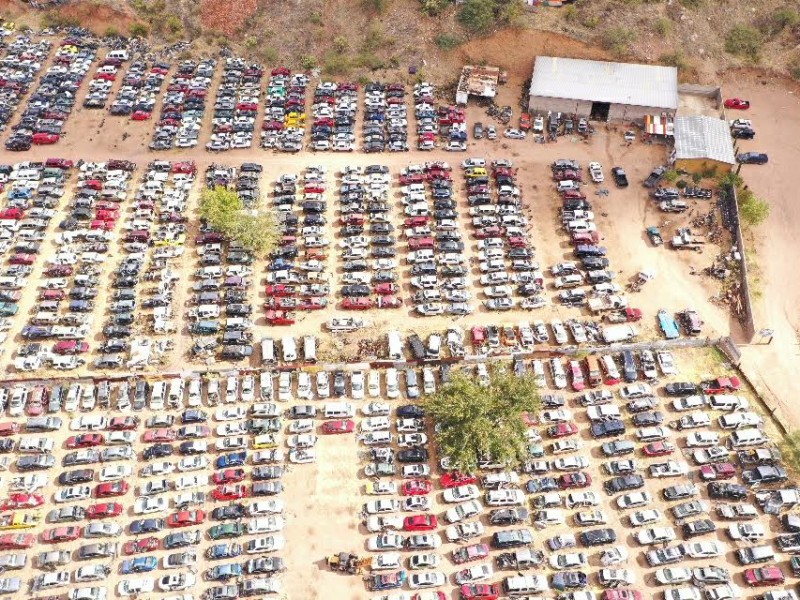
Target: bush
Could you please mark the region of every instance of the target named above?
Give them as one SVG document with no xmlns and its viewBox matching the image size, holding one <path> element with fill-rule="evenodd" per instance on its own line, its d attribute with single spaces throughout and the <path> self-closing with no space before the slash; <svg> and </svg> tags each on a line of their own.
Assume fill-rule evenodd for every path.
<svg viewBox="0 0 800 600">
<path fill-rule="evenodd" d="M 170 15 L 166 20 L 165 24 L 167 29 L 171 34 L 175 35 L 179 33 L 182 29 L 182 22 L 178 17 L 174 15 Z"/>
<path fill-rule="evenodd" d="M 677 181 L 676 186 L 677 188 L 682 190 L 688 186 L 688 184 L 686 180 L 680 179 L 682 180 Z"/>
<path fill-rule="evenodd" d="M 662 54 L 659 59 L 659 60 L 663 65 L 675 67 L 679 70 L 684 70 L 690 68 L 690 63 L 682 51 L 679 50 L 671 53 Z"/>
<path fill-rule="evenodd" d="M 386 9 L 388 4 L 388 0 L 362 0 L 362 5 L 367 9 L 379 14 L 383 14 Z"/>
<path fill-rule="evenodd" d="M 587 16 L 583 23 L 586 28 L 591 29 L 596 29 L 599 24 L 599 18 L 596 16 Z"/>
<path fill-rule="evenodd" d="M 671 169 L 664 173 L 663 178 L 667 183 L 674 184 L 679 177 L 678 171 Z"/>
<path fill-rule="evenodd" d="M 739 196 L 739 209 L 740 217 L 744 223 L 750 226 L 755 227 L 760 225 L 769 217 L 770 211 L 770 206 L 765 200 L 758 198 L 751 190 L 744 190 Z"/>
<path fill-rule="evenodd" d="M 655 21 L 653 27 L 655 32 L 662 37 L 666 36 L 671 33 L 672 29 L 672 22 L 669 18 L 661 17 Z"/>
<path fill-rule="evenodd" d="M 337 53 L 333 53 L 326 56 L 323 65 L 323 70 L 326 74 L 333 75 L 346 75 L 350 69 L 350 62 L 347 57 Z"/>
<path fill-rule="evenodd" d="M 377 50 L 382 47 L 386 43 L 384 38 L 383 31 L 380 25 L 376 23 L 369 27 L 366 33 L 362 46 L 362 50 L 366 52 L 372 52 Z"/>
<path fill-rule="evenodd" d="M 693 183 L 697 185 L 698 184 L 702 181 L 703 177 L 700 173 L 695 173 L 693 174 L 692 175 L 692 179 Z"/>
<path fill-rule="evenodd" d="M 421 7 L 423 12 L 429 16 L 437 16 L 443 12 L 447 8 L 452 4 L 449 0 L 421 0 Z"/>
<path fill-rule="evenodd" d="M 578 21 L 579 16 L 579 12 L 574 4 L 570 4 L 563 10 L 563 14 L 564 18 L 567 22 L 574 23 Z"/>
<path fill-rule="evenodd" d="M 602 34 L 601 41 L 602 46 L 613 53 L 616 57 L 623 57 L 628 53 L 630 44 L 636 39 L 636 34 L 632 29 L 622 26 L 616 26 L 607 30 Z"/>
<path fill-rule="evenodd" d="M 800 55 L 796 56 L 788 63 L 787 68 L 791 76 L 795 79 L 800 80 Z"/>
<path fill-rule="evenodd" d="M 264 63 L 268 64 L 273 64 L 277 63 L 279 58 L 279 54 L 277 50 L 273 47 L 269 46 L 265 46 L 260 49 L 259 55 Z"/>
<path fill-rule="evenodd" d="M 310 13 L 309 20 L 312 24 L 319 25 L 323 25 L 323 19 L 322 15 L 320 11 L 315 10 Z"/>
<path fill-rule="evenodd" d="M 458 20 L 465 28 L 474 33 L 485 33 L 491 28 L 495 21 L 495 17 L 494 13 L 495 7 L 493 0 L 467 0 L 461 9 L 458 15 Z"/>
<path fill-rule="evenodd" d="M 729 171 L 717 179 L 718 183 L 720 187 L 727 187 L 731 186 L 737 188 L 741 187 L 743 184 L 743 180 L 741 176 L 732 171 Z"/>
<path fill-rule="evenodd" d="M 785 7 L 777 10 L 765 18 L 761 27 L 762 31 L 767 35 L 776 35 L 787 28 L 792 28 L 800 24 L 800 14 L 792 8 Z"/>
<path fill-rule="evenodd" d="M 454 49 L 460 45 L 462 41 L 460 38 L 446 34 L 440 34 L 435 38 L 435 42 L 438 47 L 443 50 L 450 50 Z"/>
<path fill-rule="evenodd" d="M 703 4 L 703 0 L 679 0 L 679 2 L 683 7 L 693 9 L 699 8 Z"/>
<path fill-rule="evenodd" d="M 139 37 L 143 38 L 148 36 L 149 32 L 149 29 L 146 24 L 139 22 L 131 24 L 129 30 L 131 37 Z"/>
<path fill-rule="evenodd" d="M 120 35 L 119 31 L 116 27 L 110 26 L 105 30 L 104 35 L 106 37 L 119 37 Z"/>
<path fill-rule="evenodd" d="M 61 27 L 65 28 L 74 27 L 78 27 L 80 23 L 77 18 L 66 16 L 60 13 L 53 11 L 48 11 L 42 15 L 41 23 L 43 28 L 56 28 Z"/>
<path fill-rule="evenodd" d="M 342 53 L 349 49 L 349 42 L 347 37 L 343 36 L 337 36 L 333 42 L 333 46 L 336 51 L 341 54 Z"/>
<path fill-rule="evenodd" d="M 302 57 L 300 61 L 301 67 L 305 70 L 311 70 L 317 67 L 317 61 L 315 57 L 308 55 Z"/>
<path fill-rule="evenodd" d="M 735 55 L 744 57 L 752 61 L 757 61 L 759 57 L 763 43 L 763 38 L 761 33 L 753 27 L 745 24 L 739 24 L 730 29 L 725 39 L 725 50 L 730 53 Z"/>
</svg>

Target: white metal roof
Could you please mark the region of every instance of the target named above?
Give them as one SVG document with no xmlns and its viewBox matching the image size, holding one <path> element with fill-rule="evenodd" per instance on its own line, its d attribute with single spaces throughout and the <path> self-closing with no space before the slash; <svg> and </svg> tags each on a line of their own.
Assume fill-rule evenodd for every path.
<svg viewBox="0 0 800 600">
<path fill-rule="evenodd" d="M 728 123 L 722 119 L 700 115 L 676 117 L 674 121 L 675 159 L 708 159 L 731 164 L 736 164 L 732 138 Z"/>
<path fill-rule="evenodd" d="M 677 69 L 673 67 L 609 62 L 554 57 L 536 56 L 530 91 L 531 96 L 559 98 L 658 108 L 675 110 L 678 106 Z"/>
</svg>

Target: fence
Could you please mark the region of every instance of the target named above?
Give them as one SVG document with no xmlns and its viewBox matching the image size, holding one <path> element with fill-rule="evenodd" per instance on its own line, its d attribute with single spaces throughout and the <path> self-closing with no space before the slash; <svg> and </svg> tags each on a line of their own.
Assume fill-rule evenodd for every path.
<svg viewBox="0 0 800 600">
<path fill-rule="evenodd" d="M 739 213 L 738 193 L 734 185 L 726 185 L 723 190 L 723 202 L 729 202 L 732 206 L 728 217 L 732 221 L 729 226 L 736 239 L 736 244 L 741 257 L 740 264 L 741 286 L 740 292 L 742 305 L 744 310 L 744 318 L 742 322 L 743 332 L 747 340 L 751 341 L 755 335 L 754 311 L 753 311 L 745 246 Z"/>
</svg>

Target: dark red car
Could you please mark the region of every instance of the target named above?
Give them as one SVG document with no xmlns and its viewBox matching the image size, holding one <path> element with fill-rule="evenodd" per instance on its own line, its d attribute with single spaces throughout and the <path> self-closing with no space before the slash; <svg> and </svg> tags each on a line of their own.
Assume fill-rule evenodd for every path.
<svg viewBox="0 0 800 600">
<path fill-rule="evenodd" d="M 73 167 L 75 163 L 71 160 L 62 158 L 48 158 L 45 162 L 45 166 L 49 168 L 55 168 L 68 169 Z"/>
<path fill-rule="evenodd" d="M 184 527 L 202 524 L 204 522 L 206 515 L 204 511 L 200 510 L 196 510 L 192 511 L 180 511 L 172 514 L 167 517 L 167 526 L 173 528 Z"/>
<path fill-rule="evenodd" d="M 738 98 L 725 99 L 724 104 L 725 108 L 741 110 L 748 110 L 750 107 L 750 101 Z"/>
<path fill-rule="evenodd" d="M 390 295 L 396 293 L 399 289 L 399 285 L 392 283 L 381 283 L 376 285 L 375 286 L 375 293 L 381 295 Z"/>
<path fill-rule="evenodd" d="M 461 598 L 468 600 L 497 600 L 500 594 L 499 586 L 495 584 L 465 584 L 460 587 Z"/>
<path fill-rule="evenodd" d="M 323 298 L 312 297 L 310 298 L 301 298 L 297 306 L 297 310 L 321 310 L 327 307 L 327 300 Z"/>
<path fill-rule="evenodd" d="M 159 542 L 158 538 L 152 537 L 145 538 L 126 542 L 123 546 L 123 553 L 129 555 L 147 552 L 151 552 L 157 550 L 159 547 Z"/>
<path fill-rule="evenodd" d="M 432 489 L 432 485 L 430 481 L 424 480 L 407 480 L 409 481 L 404 481 L 401 487 L 401 494 L 405 496 L 416 496 L 429 494 Z"/>
<path fill-rule="evenodd" d="M 548 427 L 547 433 L 550 437 L 557 438 L 565 437 L 573 435 L 578 432 L 578 428 L 576 424 L 572 422 L 560 422 Z"/>
<path fill-rule="evenodd" d="M 168 442 L 176 440 L 177 434 L 175 430 L 163 428 L 156 429 L 148 430 L 143 437 L 144 442 L 151 443 Z"/>
<path fill-rule="evenodd" d="M 98 433 L 87 433 L 68 437 L 66 443 L 66 447 L 70 449 L 83 448 L 87 448 L 97 446 L 103 444 L 105 440 L 103 435 Z"/>
<path fill-rule="evenodd" d="M 46 530 L 41 534 L 40 539 L 42 543 L 52 543 L 52 544 L 76 540 L 80 535 L 80 528 L 75 526 L 71 526 L 67 527 L 58 527 Z"/>
<path fill-rule="evenodd" d="M 726 463 L 718 463 L 700 466 L 700 477 L 705 481 L 732 479 L 736 475 L 736 470 L 733 464 L 725 462 Z"/>
<path fill-rule="evenodd" d="M 27 549 L 32 547 L 36 542 L 36 535 L 28 533 L 27 534 L 21 533 L 13 534 L 0 535 L 0 550 L 4 550 Z"/>
<path fill-rule="evenodd" d="M 140 121 L 149 120 L 152 116 L 150 112 L 144 111 L 135 111 L 131 116 L 131 120 Z"/>
<path fill-rule="evenodd" d="M 645 456 L 665 456 L 673 453 L 675 449 L 675 446 L 669 442 L 663 441 L 659 441 L 650 443 L 644 446 L 642 450 Z"/>
<path fill-rule="evenodd" d="M 584 488 L 590 486 L 592 482 L 591 476 L 587 473 L 583 472 L 578 472 L 576 473 L 571 473 L 563 474 L 558 477 L 558 482 L 560 489 L 567 489 Z"/>
<path fill-rule="evenodd" d="M 373 308 L 373 301 L 371 298 L 360 297 L 356 298 L 345 298 L 339 307 L 344 310 L 368 310 Z"/>
<path fill-rule="evenodd" d="M 116 482 L 111 482 L 99 484 L 95 489 L 94 496 L 98 498 L 115 497 L 124 495 L 128 490 L 130 486 L 126 481 L 114 481 Z"/>
<path fill-rule="evenodd" d="M 771 566 L 747 569 L 744 572 L 744 579 L 747 584 L 754 587 L 778 585 L 784 584 L 785 580 L 784 574 L 779 567 Z"/>
<path fill-rule="evenodd" d="M 435 515 L 425 514 L 415 515 L 404 518 L 403 523 L 403 531 L 430 531 L 435 530 L 438 526 L 438 520 Z"/>
<path fill-rule="evenodd" d="M 272 325 L 291 325 L 295 323 L 295 318 L 294 313 L 277 310 L 267 310 L 265 317 L 268 323 Z"/>
<path fill-rule="evenodd" d="M 123 507 L 120 503 L 114 502 L 109 502 L 107 503 L 102 503 L 93 505 L 87 508 L 86 513 L 86 517 L 92 519 L 113 517 L 120 516 L 123 511 Z"/>
<path fill-rule="evenodd" d="M 282 297 L 293 296 L 297 293 L 297 289 L 294 285 L 278 284 L 272 285 L 266 285 L 265 292 L 267 296 L 278 297 Z"/>
<path fill-rule="evenodd" d="M 35 133 L 32 137 L 32 143 L 39 145 L 54 144 L 59 141 L 59 134 L 43 133 Z"/>
<path fill-rule="evenodd" d="M 321 429 L 323 433 L 328 434 L 352 433 L 355 428 L 354 420 L 348 419 L 346 420 L 337 420 L 324 422 Z"/>
<path fill-rule="evenodd" d="M 119 431 L 126 430 L 134 430 L 138 427 L 139 421 L 137 417 L 133 416 L 118 416 L 112 418 L 107 427 L 111 430 Z"/>
<path fill-rule="evenodd" d="M 230 483 L 235 483 L 243 481 L 245 477 L 245 471 L 239 467 L 235 469 L 227 469 L 223 471 L 215 472 L 212 479 L 214 483 L 220 485 Z"/>
<path fill-rule="evenodd" d="M 215 500 L 226 501 L 239 499 L 247 496 L 247 488 L 243 485 L 230 485 L 219 486 L 212 491 L 211 495 Z"/>
<path fill-rule="evenodd" d="M 64 355 L 76 354 L 88 352 L 89 348 L 89 344 L 86 342 L 80 342 L 76 340 L 63 340 L 56 343 L 53 348 L 53 353 Z"/>
</svg>

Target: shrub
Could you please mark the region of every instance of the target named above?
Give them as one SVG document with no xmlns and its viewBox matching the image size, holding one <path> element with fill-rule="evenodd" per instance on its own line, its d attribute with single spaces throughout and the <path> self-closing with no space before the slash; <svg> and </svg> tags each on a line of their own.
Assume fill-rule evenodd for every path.
<svg viewBox="0 0 800 600">
<path fill-rule="evenodd" d="M 265 46 L 260 49 L 259 55 L 264 63 L 269 64 L 273 64 L 277 63 L 279 58 L 279 54 L 277 50 L 273 47 L 269 46 Z"/>
<path fill-rule="evenodd" d="M 699 8 L 702 4 L 704 0 L 679 0 L 679 2 L 682 6 L 686 8 L 693 9 Z"/>
<path fill-rule="evenodd" d="M 446 34 L 440 34 L 435 38 L 435 42 L 438 47 L 443 50 L 451 50 L 457 47 L 461 44 L 461 39 L 457 37 Z"/>
<path fill-rule="evenodd" d="M 120 35 L 119 31 L 116 27 L 110 26 L 105 30 L 104 35 L 106 37 L 119 37 Z"/>
<path fill-rule="evenodd" d="M 587 16 L 583 23 L 588 29 L 596 29 L 599 24 L 599 18 L 596 16 Z"/>
<path fill-rule="evenodd" d="M 670 169 L 664 173 L 663 178 L 666 181 L 671 184 L 674 184 L 677 180 L 679 176 L 678 172 L 674 169 Z"/>
<path fill-rule="evenodd" d="M 579 13 L 576 6 L 571 4 L 564 9 L 563 13 L 564 19 L 568 22 L 573 23 L 577 22 L 579 17 Z"/>
<path fill-rule="evenodd" d="M 170 15 L 166 20 L 165 24 L 167 29 L 170 33 L 174 35 L 179 33 L 182 29 L 182 23 L 180 19 L 175 15 Z"/>
<path fill-rule="evenodd" d="M 700 173 L 696 173 L 692 174 L 692 180 L 694 184 L 698 184 L 702 181 L 703 177 Z"/>
<path fill-rule="evenodd" d="M 763 44 L 763 38 L 761 33 L 753 27 L 745 24 L 739 24 L 730 29 L 727 34 L 725 40 L 725 50 L 733 55 L 741 56 L 753 61 L 757 61 Z"/>
<path fill-rule="evenodd" d="M 688 69 L 690 65 L 688 60 L 682 51 L 678 50 L 674 52 L 662 54 L 659 59 L 660 62 L 665 65 L 675 67 L 680 70 Z"/>
<path fill-rule="evenodd" d="M 350 62 L 347 57 L 337 53 L 333 53 L 328 55 L 327 55 L 323 64 L 323 70 L 326 74 L 333 75 L 346 75 L 350 69 Z"/>
<path fill-rule="evenodd" d="M 787 28 L 792 28 L 800 24 L 800 15 L 794 8 L 784 7 L 766 16 L 761 27 L 762 31 L 767 35 L 775 35 Z"/>
<path fill-rule="evenodd" d="M 310 13 L 309 20 L 313 25 L 323 25 L 323 19 L 322 15 L 320 11 L 315 10 Z"/>
<path fill-rule="evenodd" d="M 388 4 L 388 0 L 362 0 L 362 5 L 367 9 L 379 14 L 383 14 L 386 9 Z"/>
<path fill-rule="evenodd" d="M 793 57 L 793 59 L 788 63 L 787 67 L 790 75 L 795 79 L 800 80 L 800 55 Z"/>
<path fill-rule="evenodd" d="M 765 200 L 758 198 L 751 190 L 745 190 L 739 196 L 739 209 L 740 217 L 744 223 L 750 226 L 755 227 L 763 223 L 769 217 L 770 211 L 770 206 Z"/>
<path fill-rule="evenodd" d="M 300 61 L 301 67 L 305 70 L 310 70 L 316 68 L 317 64 L 317 59 L 313 56 L 307 55 L 302 57 Z"/>
<path fill-rule="evenodd" d="M 60 13 L 52 11 L 48 11 L 42 15 L 41 23 L 43 28 L 72 27 L 76 27 L 80 25 L 80 23 L 77 18 L 64 15 Z"/>
<path fill-rule="evenodd" d="M 676 186 L 678 189 L 682 189 L 686 188 L 688 184 L 686 180 L 680 179 L 682 180 L 677 181 Z"/>
<path fill-rule="evenodd" d="M 372 24 L 367 31 L 362 46 L 362 50 L 366 52 L 372 52 L 382 47 L 385 43 L 382 27 L 378 24 Z"/>
<path fill-rule="evenodd" d="M 742 186 L 743 180 L 741 176 L 732 171 L 727 173 L 718 178 L 718 183 L 720 187 L 732 186 L 737 188 Z"/>
<path fill-rule="evenodd" d="M 348 50 L 349 46 L 349 42 L 347 36 L 337 36 L 333 42 L 333 46 L 336 51 L 341 54 Z"/>
<path fill-rule="evenodd" d="M 632 29 L 622 26 L 616 26 L 605 31 L 602 35 L 601 40 L 602 46 L 618 57 L 622 57 L 628 53 L 630 44 L 636 39 L 636 34 Z"/>
<path fill-rule="evenodd" d="M 465 28 L 474 33 L 485 33 L 491 28 L 495 21 L 495 17 L 494 13 L 495 7 L 493 0 L 467 0 L 461 9 L 458 15 L 458 20 Z"/>
<path fill-rule="evenodd" d="M 672 30 L 672 22 L 669 18 L 662 17 L 656 20 L 653 27 L 655 32 L 659 35 L 663 37 L 669 35 Z"/>
<path fill-rule="evenodd" d="M 437 16 L 450 6 L 451 2 L 448 0 L 421 0 L 421 8 L 424 13 L 429 16 Z"/>
<path fill-rule="evenodd" d="M 131 37 L 139 37 L 143 38 L 148 36 L 149 32 L 149 29 L 146 24 L 139 22 L 131 24 L 129 30 Z"/>
</svg>

